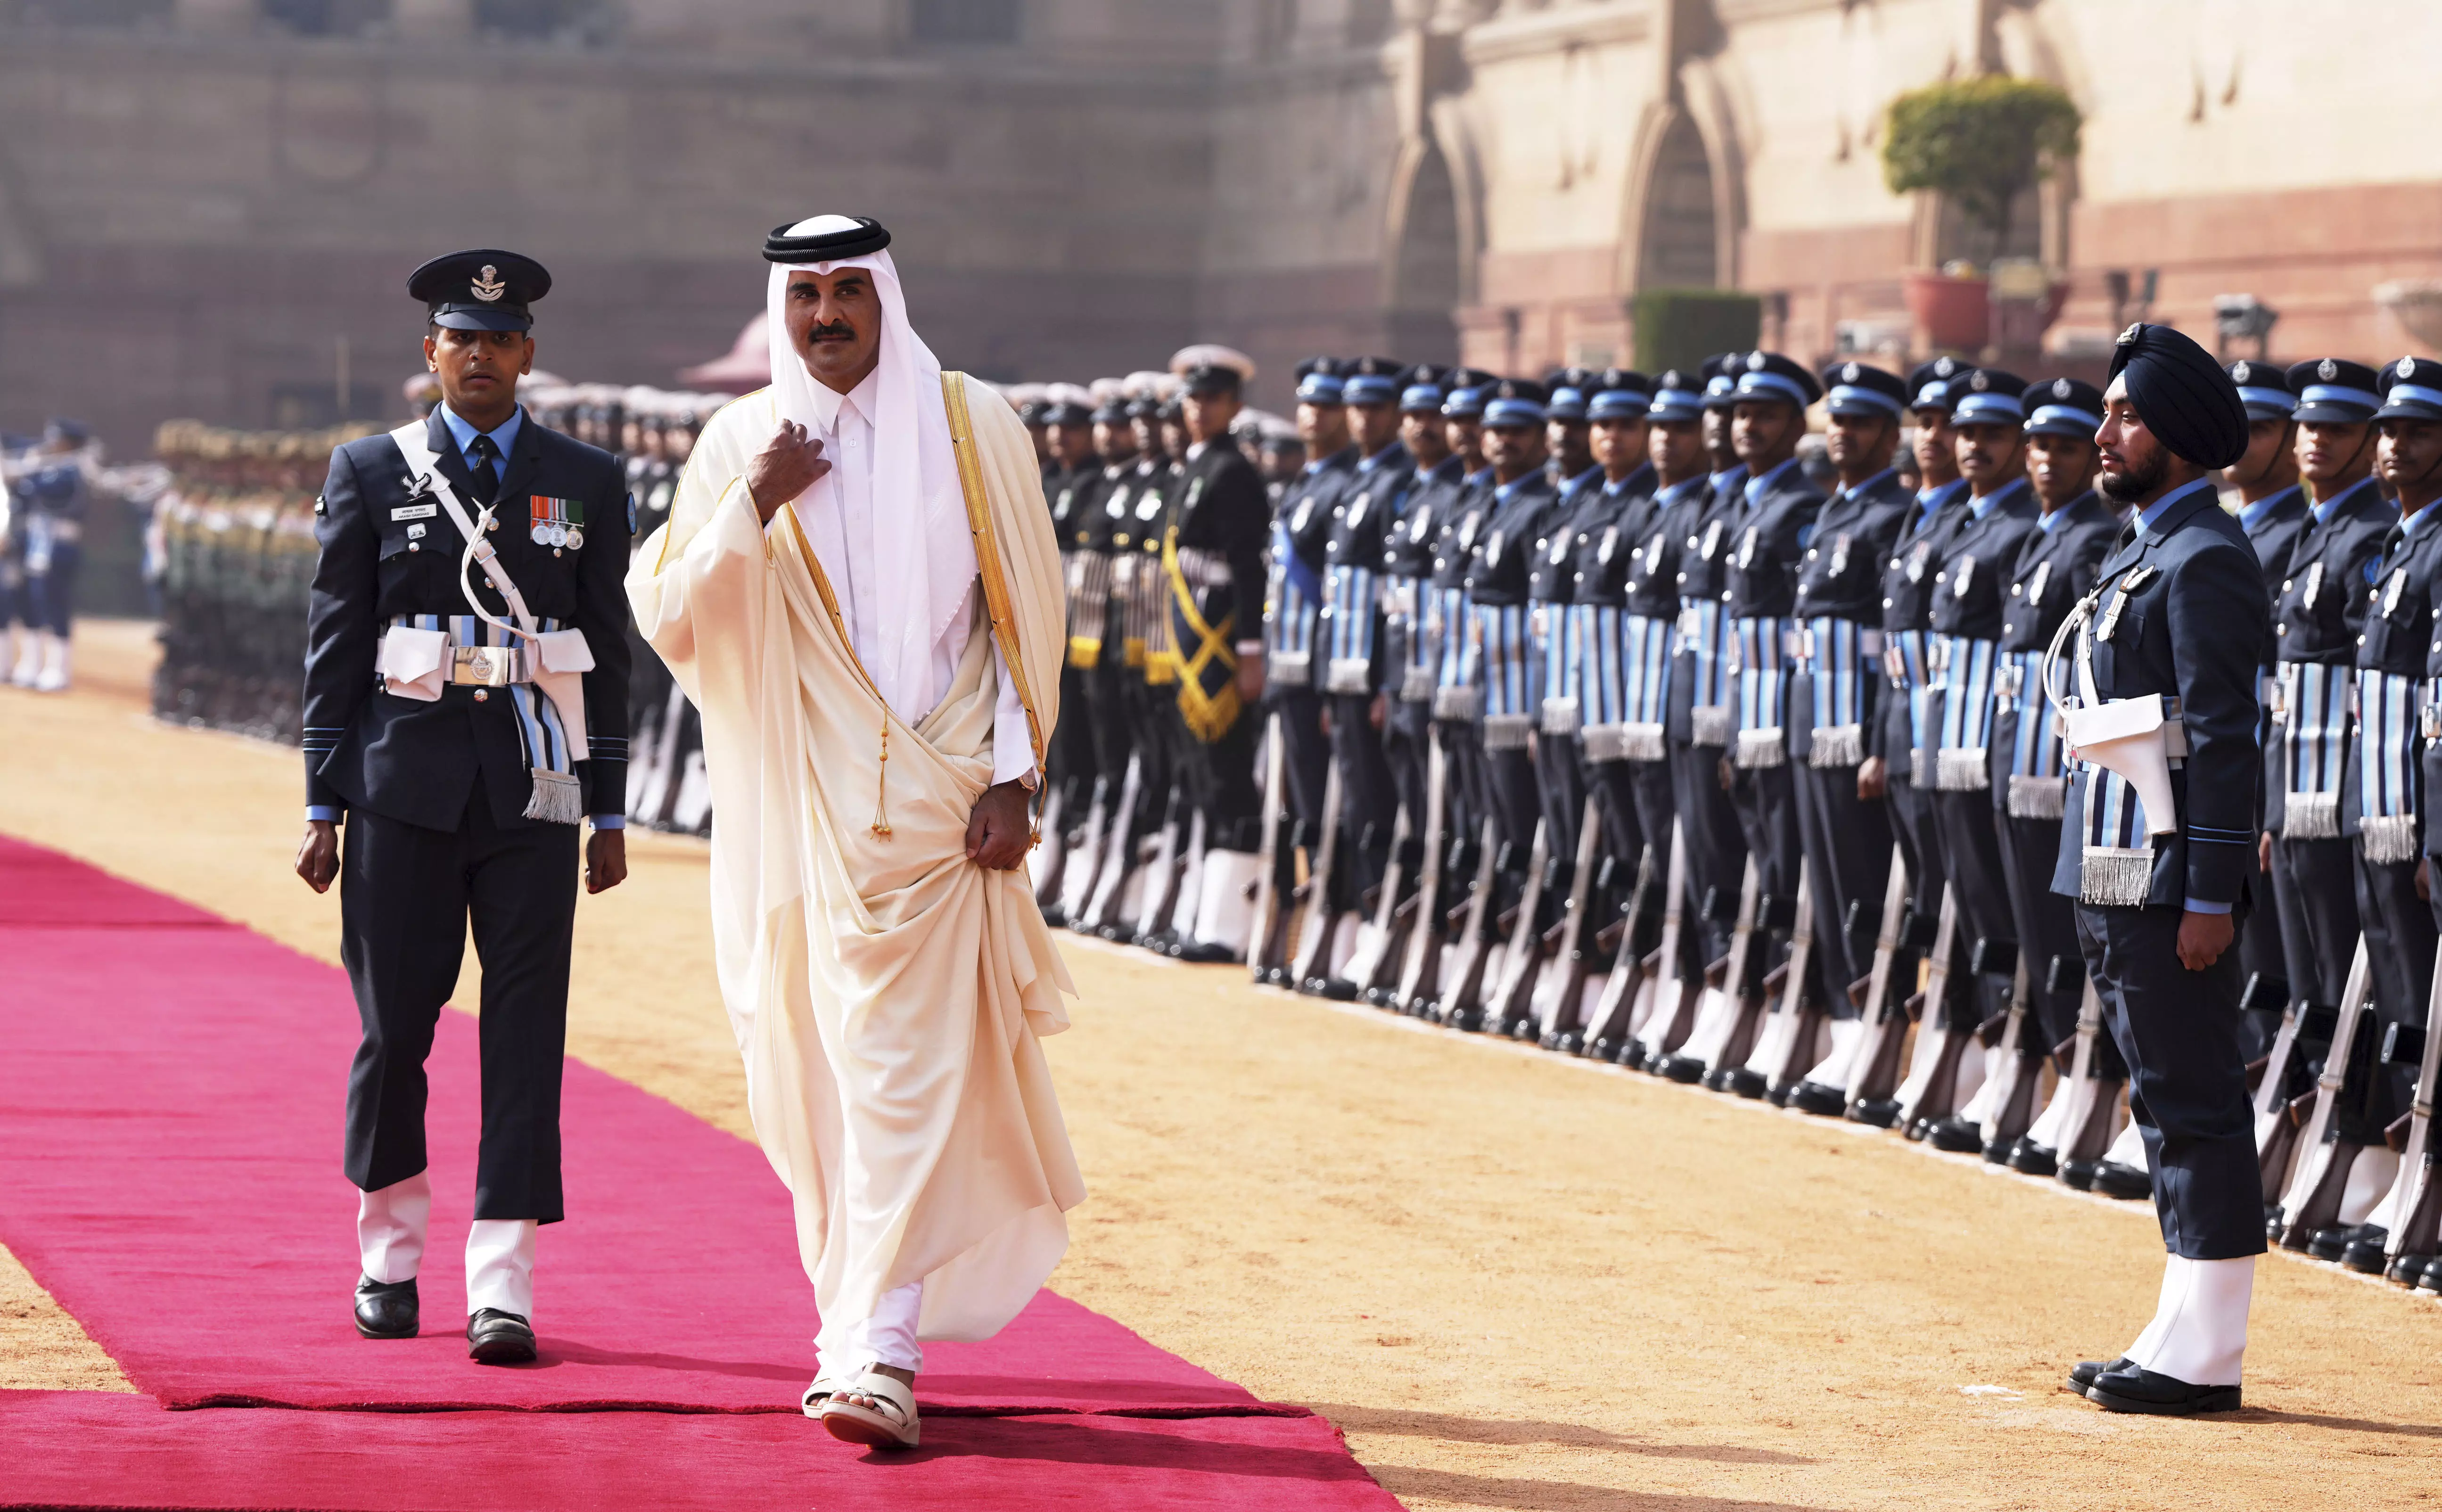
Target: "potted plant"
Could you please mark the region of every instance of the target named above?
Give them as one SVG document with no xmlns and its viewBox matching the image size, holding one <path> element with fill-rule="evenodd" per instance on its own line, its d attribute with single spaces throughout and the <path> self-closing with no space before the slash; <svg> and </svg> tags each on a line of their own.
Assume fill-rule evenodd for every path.
<svg viewBox="0 0 2442 1512">
<path fill-rule="evenodd" d="M 1928 190 L 1957 207 L 1967 225 L 1986 233 L 1986 262 L 2007 251 L 2016 199 L 2077 154 L 2082 118 L 2075 105 L 2058 86 L 2038 81 L 1991 76 L 1935 84 L 1899 96 L 1888 109 L 1882 154 L 1886 185 L 1897 194 Z M 1969 270 L 1915 270 L 1905 278 L 1905 301 L 1929 346 L 1974 352 L 1985 345 L 1991 326 L 1987 281 Z"/>
</svg>

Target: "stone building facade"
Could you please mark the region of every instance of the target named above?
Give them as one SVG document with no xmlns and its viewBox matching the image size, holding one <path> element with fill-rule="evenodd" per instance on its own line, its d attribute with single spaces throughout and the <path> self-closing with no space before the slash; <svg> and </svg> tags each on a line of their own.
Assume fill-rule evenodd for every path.
<svg viewBox="0 0 2442 1512">
<path fill-rule="evenodd" d="M 756 243 L 774 222 L 820 209 L 872 213 L 892 226 L 917 316 L 949 361 L 990 376 L 1085 376 L 1147 365 L 1190 338 L 1230 340 L 1263 364 L 1258 399 L 1282 403 L 1289 362 L 1311 352 L 1374 350 L 1515 370 L 1625 357 L 1637 291 L 1718 283 L 1763 296 L 1766 340 L 1805 355 L 1908 341 L 1901 278 L 1959 251 L 1955 215 L 1883 188 L 1879 123 L 1892 95 L 1936 79 L 1998 71 L 2060 82 L 2087 115 L 2083 157 L 2030 204 L 2021 246 L 2069 284 L 2058 337 L 2108 335 L 2157 271 L 2152 315 L 2208 331 L 2214 296 L 2251 292 L 2280 311 L 2271 355 L 2432 353 L 2437 331 L 2389 284 L 2442 277 L 2442 160 L 2421 65 L 2442 51 L 2442 11 L 2420 0 L 0 0 L 0 427 L 65 410 L 100 422 L 123 453 L 170 414 L 247 425 L 389 411 L 421 330 L 400 284 L 423 255 L 468 245 L 516 246 L 553 268 L 540 361 L 566 375 L 656 383 L 723 350 L 762 297 Z"/>
</svg>

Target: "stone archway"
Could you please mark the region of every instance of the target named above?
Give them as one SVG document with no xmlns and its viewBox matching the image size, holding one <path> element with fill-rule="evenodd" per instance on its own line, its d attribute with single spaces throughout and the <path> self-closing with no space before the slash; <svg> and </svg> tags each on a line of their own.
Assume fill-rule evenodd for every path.
<svg viewBox="0 0 2442 1512">
<path fill-rule="evenodd" d="M 1675 110 L 1650 167 L 1638 243 L 1639 254 L 1634 288 L 1715 287 L 1721 281 L 1716 189 L 1712 162 L 1703 135 L 1689 112 Z"/>
<path fill-rule="evenodd" d="M 1394 246 L 1386 316 L 1389 349 L 1415 361 L 1454 362 L 1459 352 L 1454 313 L 1462 298 L 1462 238 L 1456 188 L 1449 166 L 1437 142 L 1427 137 L 1408 174 Z"/>
</svg>

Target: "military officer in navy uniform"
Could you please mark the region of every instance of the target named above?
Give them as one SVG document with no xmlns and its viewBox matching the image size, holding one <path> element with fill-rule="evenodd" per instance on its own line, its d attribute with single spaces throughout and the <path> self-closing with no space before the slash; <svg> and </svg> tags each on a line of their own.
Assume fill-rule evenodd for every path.
<svg viewBox="0 0 2442 1512">
<path fill-rule="evenodd" d="M 1814 952 L 1820 956 L 1829 1010 L 1837 1040 L 1852 1040 L 1861 1012 L 1847 989 L 1868 973 L 1891 862 L 1891 835 L 1886 805 L 1862 793 L 1858 771 L 1871 749 L 1882 703 L 1891 697 L 1882 655 L 1882 574 L 1915 501 L 1892 465 L 1910 395 L 1902 377 L 1852 360 L 1828 367 L 1818 376 L 1826 390 L 1827 452 L 1840 485 L 1821 509 L 1797 574 L 1792 616 L 1798 626 L 1790 693 L 1790 756 L 1802 848 L 1812 879 Z M 1840 1116 L 1847 1097 L 1839 1087 L 1803 1082 L 1790 1093 L 1790 1104 L 1822 1116 Z"/>
<path fill-rule="evenodd" d="M 2341 823 L 2343 778 L 2356 759 L 2349 707 L 2359 645 L 2378 576 L 2384 539 L 2398 519 L 2372 478 L 2376 438 L 2371 419 L 2380 405 L 2373 368 L 2328 356 L 2292 365 L 2286 383 L 2297 399 L 2300 465 L 2310 500 L 2309 516 L 2279 578 L 2273 611 L 2281 749 L 2268 786 L 2263 828 L 2269 832 L 2273 888 L 2292 998 L 2324 1011 L 2308 1014 L 2301 1035 L 2306 1064 L 2319 1063 L 2360 932 L 2355 858 Z"/>
<path fill-rule="evenodd" d="M 1297 423 L 1307 459 L 1283 488 L 1273 521 L 1264 620 L 1267 707 L 1278 717 L 1286 753 L 1288 811 L 1298 820 L 1306 847 L 1320 846 L 1330 750 L 1322 720 L 1323 655 L 1320 651 L 1327 546 L 1334 510 L 1360 460 L 1348 436 L 1342 395 L 1342 363 L 1324 356 L 1299 364 Z"/>
<path fill-rule="evenodd" d="M 1481 696 L 1481 756 L 1477 809 L 1495 820 L 1504 897 L 1512 896 L 1522 875 L 1541 804 L 1529 744 L 1540 716 L 1540 666 L 1533 656 L 1527 576 L 1539 547 L 1546 551 L 1558 497 L 1546 475 L 1546 392 L 1532 380 L 1503 379 L 1490 386 L 1484 402 L 1484 446 L 1493 476 L 1464 578 L 1468 614 L 1462 657 Z"/>
<path fill-rule="evenodd" d="M 1591 407 L 1600 393 L 1601 375 L 1570 370 L 1561 375 L 1584 386 L 1556 392 L 1547 428 L 1558 495 L 1528 567 L 1529 628 L 1540 668 L 1540 703 L 1534 760 L 1550 856 L 1573 857 L 1587 792 L 1581 739 L 1584 702 L 1580 667 L 1589 650 L 1569 610 L 1576 588 L 1575 554 L 1618 513 L 1623 500 L 1593 450 Z M 1610 450 L 1631 469 L 1640 465 L 1647 396 L 1637 392 L 1631 401 L 1614 397 L 1610 411 L 1615 415 L 1633 410 L 1633 420 L 1613 419 L 1612 425 L 1633 425 L 1635 446 L 1613 444 Z"/>
<path fill-rule="evenodd" d="M 532 368 L 531 307 L 551 286 L 544 268 L 517 253 L 480 249 L 438 258 L 414 270 L 408 292 L 428 308 L 425 354 L 445 396 L 428 420 L 338 447 L 316 510 L 319 556 L 311 591 L 302 718 L 308 812 L 296 869 L 318 892 L 341 884 L 343 955 L 364 1024 L 348 1096 L 345 1172 L 361 1192 L 356 1325 L 367 1338 L 412 1338 L 420 1321 L 415 1281 L 433 1193 L 426 1171 L 424 1065 L 470 928 L 483 969 L 480 1024 L 483 1120 L 467 1262 L 469 1353 L 485 1363 L 532 1360 L 536 1227 L 563 1218 L 558 1111 L 581 818 L 592 815 L 584 881 L 596 893 L 623 881 L 629 658 L 624 588 L 633 518 L 618 459 L 532 423 L 514 398 L 518 377 Z"/>
<path fill-rule="evenodd" d="M 1070 384 L 1050 385 L 1035 412 L 1047 455 L 1045 490 L 1062 559 L 1071 636 L 1084 614 L 1087 592 L 1081 554 L 1092 540 L 1088 506 L 1099 469 L 1093 451 L 1090 393 Z M 1117 783 L 1120 774 L 1103 773 L 1098 766 L 1096 734 L 1086 684 L 1091 670 L 1065 656 L 1061 675 L 1062 706 L 1071 712 L 1057 724 L 1047 764 L 1071 823 L 1081 822 L 1097 779 Z"/>
<path fill-rule="evenodd" d="M 1386 527 L 1379 571 L 1386 609 L 1382 647 L 1384 704 L 1383 749 L 1399 804 L 1408 811 L 1412 838 L 1421 844 L 1428 811 L 1429 746 L 1433 672 L 1431 639 L 1426 630 L 1429 586 L 1441 519 L 1464 487 L 1466 462 L 1451 447 L 1441 409 L 1449 396 L 1442 371 L 1421 364 L 1403 376 L 1399 404 L 1401 442 L 1413 465 L 1400 515 Z"/>
<path fill-rule="evenodd" d="M 2237 461 L 2246 446 L 2247 416 L 2229 375 L 2192 339 L 2168 327 L 2137 324 L 2118 340 L 2099 441 L 2103 493 L 2132 512 L 2130 534 L 2104 563 L 2069 654 L 2104 703 L 2098 713 L 2131 734 L 2077 763 L 2052 886 L 2076 900 L 2080 942 L 2110 1030 L 2129 1066 L 2131 1113 L 2141 1132 L 2168 1259 L 2158 1317 L 2119 1359 L 2077 1365 L 2070 1383 L 2106 1410 L 2174 1413 L 2236 1409 L 2255 1256 L 2264 1250 L 2263 1208 L 2245 1061 L 2238 1047 L 2236 931 L 2246 926 L 2258 762 L 2256 659 L 2267 617 L 2260 570 L 2243 529 L 2219 507 L 2210 472 Z M 2185 756 L 2173 766 L 2168 727 L 2145 728 L 2146 704 L 2108 705 L 2156 697 L 2176 701 Z M 2148 815 L 2127 773 L 2143 774 L 2153 761 L 2173 812 Z"/>
<path fill-rule="evenodd" d="M 2228 367 L 2249 416 L 2249 445 L 2240 461 L 2225 471 L 2224 482 L 2238 492 L 2241 502 L 2238 518 L 2257 554 L 2270 593 L 2277 592 L 2292 550 L 2308 518 L 2296 450 L 2295 396 L 2288 390 L 2283 369 L 2243 359 Z M 2242 1042 L 2251 1061 L 2269 1050 L 2290 993 L 2279 929 L 2261 925 L 2245 933 L 2239 943 L 2242 971 L 2248 983 Z M 2280 743 L 2274 737 L 2269 692 L 2276 678 L 2276 638 L 2268 639 L 2259 668 L 2266 693 L 2266 720 L 2261 734 L 2267 756 L 2265 792 L 2281 781 Z M 2268 834 L 2260 843 L 2260 899 L 2272 897 L 2274 853 Z"/>
<path fill-rule="evenodd" d="M 1688 853 L 1686 870 L 1708 961 L 1727 956 L 1747 851 L 1737 811 L 1722 774 L 1737 725 L 1723 607 L 1734 513 L 1743 508 L 1744 467 L 1737 461 L 1731 422 L 1744 353 L 1729 353 L 1706 358 L 1699 424 L 1707 469 L 1703 495 L 1672 510 L 1686 522 L 1674 575 L 1679 602 L 1679 635 L 1667 682 L 1667 733 L 1679 816 Z"/>
<path fill-rule="evenodd" d="M 1667 587 L 1661 612 L 1639 619 L 1631 613 L 1630 585 L 1647 544 L 1658 537 L 1657 475 L 1649 455 L 1653 380 L 1632 370 L 1612 369 L 1601 374 L 1588 406 L 1591 449 L 1600 470 L 1598 486 L 1587 491 L 1558 547 L 1565 552 L 1561 613 L 1568 615 L 1573 677 L 1546 692 L 1574 701 L 1566 713 L 1586 783 L 1599 797 L 1606 851 L 1621 868 L 1620 884 L 1632 881 L 1637 858 L 1650 845 L 1658 862 L 1667 860 L 1669 798 L 1660 713 L 1671 616 Z M 1648 828 L 1649 812 L 1661 829 Z"/>
</svg>

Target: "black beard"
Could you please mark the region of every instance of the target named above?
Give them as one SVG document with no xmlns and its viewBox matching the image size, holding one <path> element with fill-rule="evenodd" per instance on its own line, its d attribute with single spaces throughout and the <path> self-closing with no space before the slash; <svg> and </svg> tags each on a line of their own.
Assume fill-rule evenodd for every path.
<svg viewBox="0 0 2442 1512">
<path fill-rule="evenodd" d="M 2116 479 L 2109 475 L 2104 475 L 2099 486 L 2104 496 L 2119 505 L 2134 504 L 2158 491 L 2168 478 L 2170 455 L 2166 447 L 2158 451 L 2150 466 L 2123 470 Z"/>
</svg>

